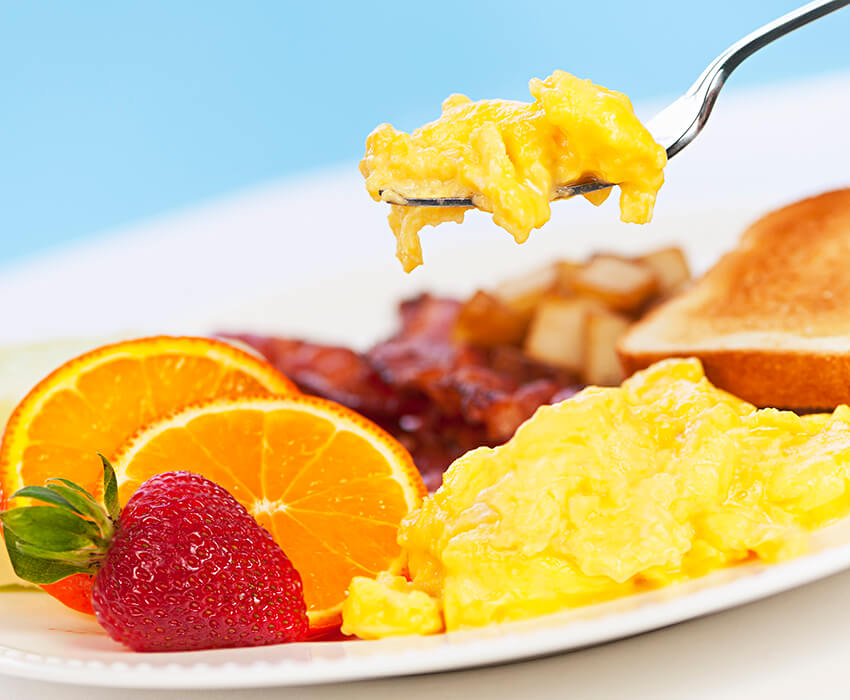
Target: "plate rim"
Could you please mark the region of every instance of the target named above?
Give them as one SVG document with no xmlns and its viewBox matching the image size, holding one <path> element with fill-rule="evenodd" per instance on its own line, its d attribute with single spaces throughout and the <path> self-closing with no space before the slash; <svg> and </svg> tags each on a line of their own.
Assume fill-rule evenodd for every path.
<svg viewBox="0 0 850 700">
<path fill-rule="evenodd" d="M 690 582 L 621 598 L 610 602 L 636 601 L 635 608 L 557 624 L 564 611 L 525 620 L 435 636 L 407 639 L 438 640 L 432 648 L 379 649 L 369 654 L 346 655 L 347 644 L 363 649 L 368 645 L 385 647 L 401 637 L 377 641 L 320 642 L 324 648 L 338 648 L 343 652 L 339 658 L 291 658 L 238 662 L 227 659 L 178 664 L 197 654 L 224 656 L 244 649 L 148 654 L 127 653 L 126 658 L 111 660 L 77 658 L 39 653 L 0 644 L 0 674 L 19 678 L 80 686 L 144 689 L 235 689 L 306 686 L 454 671 L 528 660 L 574 651 L 644 633 L 750 603 L 811 583 L 850 568 L 850 541 L 775 564 L 751 563 L 722 570 Z M 700 585 L 695 591 L 671 595 L 665 601 L 640 603 L 640 598 L 668 593 L 692 584 Z M 737 573 L 736 578 L 716 585 L 710 582 L 714 575 L 732 571 Z M 275 646 L 302 650 L 315 643 Z M 164 661 L 174 659 L 171 663 L 153 664 L 150 660 Z M 253 647 L 264 651 L 276 647 Z M 575 610 L 592 610 L 593 605 Z"/>
</svg>

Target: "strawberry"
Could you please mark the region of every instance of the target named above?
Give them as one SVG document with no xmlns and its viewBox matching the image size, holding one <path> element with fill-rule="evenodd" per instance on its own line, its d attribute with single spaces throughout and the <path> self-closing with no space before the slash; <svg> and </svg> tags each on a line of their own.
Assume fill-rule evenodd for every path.
<svg viewBox="0 0 850 700">
<path fill-rule="evenodd" d="M 64 479 L 50 479 L 44 487 L 26 487 L 14 494 L 50 504 L 19 507 L 0 513 L 8 552 L 17 575 L 36 584 L 52 584 L 80 573 L 94 575 L 91 602 L 98 621 L 114 639 L 137 651 L 174 651 L 271 644 L 305 639 L 308 623 L 300 576 L 276 542 L 226 490 L 201 476 L 187 472 L 171 472 L 158 475 L 143 483 L 119 513 L 115 472 L 104 457 L 104 510 L 84 489 Z"/>
</svg>

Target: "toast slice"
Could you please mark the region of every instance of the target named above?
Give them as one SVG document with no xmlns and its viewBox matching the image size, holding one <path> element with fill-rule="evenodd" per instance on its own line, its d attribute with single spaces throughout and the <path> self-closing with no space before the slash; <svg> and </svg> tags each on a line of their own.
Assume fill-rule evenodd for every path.
<svg viewBox="0 0 850 700">
<path fill-rule="evenodd" d="M 831 409 L 850 400 L 850 188 L 806 199 L 770 213 L 746 230 L 738 247 L 726 255 L 689 290 L 658 307 L 621 338 L 617 351 L 628 374 L 667 357 L 699 357 L 710 380 L 716 385 L 756 405 L 795 409 Z"/>
</svg>

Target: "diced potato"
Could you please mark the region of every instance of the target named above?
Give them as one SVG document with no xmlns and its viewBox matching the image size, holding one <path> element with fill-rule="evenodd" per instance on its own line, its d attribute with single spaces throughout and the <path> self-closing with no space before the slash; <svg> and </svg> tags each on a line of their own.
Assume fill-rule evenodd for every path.
<svg viewBox="0 0 850 700">
<path fill-rule="evenodd" d="M 593 257 L 574 277 L 573 286 L 578 293 L 597 299 L 613 310 L 634 313 L 658 291 L 658 280 L 654 271 L 646 264 L 607 255 Z"/>
<path fill-rule="evenodd" d="M 558 271 L 556 265 L 548 265 L 524 275 L 503 282 L 492 292 L 495 296 L 528 318 L 532 316 L 537 306 L 545 296 L 552 292 L 558 282 Z"/>
<path fill-rule="evenodd" d="M 676 246 L 664 249 L 658 250 L 636 259 L 648 266 L 655 272 L 658 282 L 658 290 L 660 294 L 666 296 L 672 294 L 691 278 L 690 270 L 685 256 L 682 250 Z"/>
<path fill-rule="evenodd" d="M 492 347 L 504 345 L 518 345 L 522 342 L 528 323 L 528 318 L 492 294 L 479 290 L 461 306 L 455 329 L 457 339 L 462 342 L 484 347 Z"/>
<path fill-rule="evenodd" d="M 539 305 L 533 318 L 525 339 L 524 350 L 528 356 L 538 361 L 579 373 L 583 367 L 585 327 L 589 311 L 598 306 L 592 300 L 549 298 Z"/>
<path fill-rule="evenodd" d="M 463 304 L 456 324 L 456 336 L 459 341 L 487 348 L 522 353 L 531 360 L 558 368 L 589 384 L 616 385 L 622 381 L 623 375 L 616 352 L 616 342 L 633 321 L 689 284 L 691 277 L 685 256 L 679 248 L 671 247 L 652 252 L 636 258 L 628 258 L 612 254 L 597 254 L 585 263 L 560 260 L 521 276 L 503 282 L 490 292 L 479 291 Z"/>
<path fill-rule="evenodd" d="M 566 297 L 573 296 L 575 292 L 573 281 L 576 275 L 584 266 L 584 264 L 569 260 L 562 260 L 555 263 L 557 277 L 554 289 L 555 293 L 561 296 Z"/>
<path fill-rule="evenodd" d="M 605 309 L 591 309 L 587 316 L 585 327 L 583 371 L 582 377 L 585 383 L 602 386 L 614 386 L 620 384 L 625 377 L 616 350 L 617 341 L 628 329 L 630 325 L 629 319 Z"/>
</svg>

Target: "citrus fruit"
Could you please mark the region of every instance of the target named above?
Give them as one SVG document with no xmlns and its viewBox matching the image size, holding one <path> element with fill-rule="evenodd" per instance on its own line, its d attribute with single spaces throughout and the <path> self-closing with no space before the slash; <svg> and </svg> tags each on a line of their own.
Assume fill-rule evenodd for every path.
<svg viewBox="0 0 850 700">
<path fill-rule="evenodd" d="M 149 476 L 177 469 L 199 473 L 224 487 L 272 534 L 301 575 L 311 628 L 315 631 L 338 625 L 341 607 L 350 580 L 356 575 L 374 576 L 383 571 L 400 572 L 404 564 L 396 536 L 401 519 L 420 504 L 426 490 L 408 452 L 388 434 L 358 414 L 333 402 L 308 396 L 220 399 L 194 405 L 147 426 L 116 452 L 114 463 L 122 504 Z"/>
<path fill-rule="evenodd" d="M 206 338 L 160 336 L 133 340 L 104 346 L 67 362 L 51 373 L 31 390 L 10 416 L 0 449 L 0 508 L 4 508 L 10 495 L 25 485 L 41 485 L 46 478 L 61 476 L 72 480 L 93 493 L 99 492 L 102 467 L 96 452 L 109 456 L 138 429 L 157 418 L 194 402 L 220 396 L 298 393 L 293 383 L 264 361 L 228 343 Z"/>
</svg>

